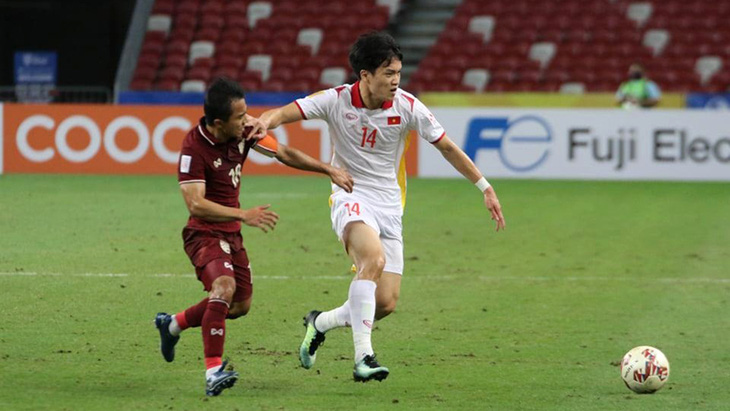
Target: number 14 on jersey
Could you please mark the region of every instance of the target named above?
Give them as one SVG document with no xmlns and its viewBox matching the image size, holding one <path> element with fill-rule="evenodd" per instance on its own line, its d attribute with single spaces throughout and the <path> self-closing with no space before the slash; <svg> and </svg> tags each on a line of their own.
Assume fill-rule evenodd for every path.
<svg viewBox="0 0 730 411">
<path fill-rule="evenodd" d="M 362 127 L 362 136 L 361 147 L 365 147 L 368 143 L 370 148 L 374 148 L 375 142 L 376 144 L 376 139 L 377 129 L 373 129 L 372 131 L 369 131 L 367 127 Z"/>
</svg>

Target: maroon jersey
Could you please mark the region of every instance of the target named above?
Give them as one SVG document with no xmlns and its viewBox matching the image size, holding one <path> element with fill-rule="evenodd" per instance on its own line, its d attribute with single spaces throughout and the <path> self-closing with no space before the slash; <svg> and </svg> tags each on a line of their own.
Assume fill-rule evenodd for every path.
<svg viewBox="0 0 730 411">
<path fill-rule="evenodd" d="M 239 208 L 240 204 L 239 199 L 241 170 L 250 148 L 256 145 L 257 141 L 232 139 L 227 142 L 218 142 L 215 138 L 206 128 L 204 117 L 199 124 L 188 133 L 183 141 L 178 166 L 178 178 L 179 184 L 194 183 L 205 183 L 205 199 L 225 206 Z M 240 231 L 241 225 L 240 221 L 218 222 L 212 222 L 190 216 L 186 227 L 194 229 L 230 232 Z"/>
</svg>

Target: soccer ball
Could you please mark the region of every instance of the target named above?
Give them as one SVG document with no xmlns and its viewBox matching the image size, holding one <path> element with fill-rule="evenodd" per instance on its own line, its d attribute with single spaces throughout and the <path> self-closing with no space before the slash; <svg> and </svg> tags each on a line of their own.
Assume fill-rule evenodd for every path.
<svg viewBox="0 0 730 411">
<path fill-rule="evenodd" d="M 666 357 L 659 349 L 649 346 L 639 346 L 632 349 L 624 355 L 621 365 L 621 376 L 624 382 L 629 389 L 637 393 L 652 393 L 657 391 L 665 384 L 669 377 L 670 369 L 669 363 Z"/>
</svg>

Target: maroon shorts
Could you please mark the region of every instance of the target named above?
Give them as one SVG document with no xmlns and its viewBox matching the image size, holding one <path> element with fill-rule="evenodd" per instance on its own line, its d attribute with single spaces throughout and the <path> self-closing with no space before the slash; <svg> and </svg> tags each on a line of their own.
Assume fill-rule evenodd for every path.
<svg viewBox="0 0 730 411">
<path fill-rule="evenodd" d="M 250 265 L 240 232 L 229 232 L 208 231 L 191 229 L 186 227 L 183 231 L 184 248 L 196 270 L 197 277 L 203 284 L 206 291 L 210 290 L 215 279 L 221 276 L 231 276 L 235 278 L 236 288 L 233 297 L 233 302 L 240 302 L 251 297 L 253 289 Z"/>
</svg>

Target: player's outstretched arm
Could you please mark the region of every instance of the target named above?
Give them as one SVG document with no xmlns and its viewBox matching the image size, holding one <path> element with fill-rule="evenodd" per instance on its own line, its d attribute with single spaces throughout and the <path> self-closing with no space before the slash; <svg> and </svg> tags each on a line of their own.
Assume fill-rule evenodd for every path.
<svg viewBox="0 0 730 411">
<path fill-rule="evenodd" d="M 191 216 L 213 222 L 223 222 L 239 220 L 248 225 L 260 228 L 265 232 L 269 229 L 273 229 L 278 219 L 278 215 L 274 212 L 268 209 L 270 205 L 255 207 L 251 209 L 244 210 L 237 208 L 224 206 L 205 199 L 205 183 L 186 183 L 180 185 L 183 198 Z"/>
<path fill-rule="evenodd" d="M 276 158 L 284 164 L 291 167 L 303 170 L 317 172 L 328 175 L 333 183 L 344 189 L 348 193 L 352 192 L 354 181 L 351 175 L 345 170 L 322 162 L 313 158 L 297 149 L 280 144 L 279 143 L 276 154 Z"/>
<path fill-rule="evenodd" d="M 293 102 L 285 106 L 269 110 L 263 113 L 259 118 L 261 122 L 260 127 L 265 127 L 265 130 L 275 128 L 282 124 L 285 124 L 304 119 L 302 113 L 297 104 Z M 256 132 L 255 128 L 254 132 Z"/>
<path fill-rule="evenodd" d="M 505 220 L 502 213 L 501 206 L 495 191 L 486 181 L 477 167 L 463 151 L 446 136 L 445 136 L 434 145 L 448 162 L 467 179 L 478 186 L 483 193 L 485 206 L 489 211 L 492 219 L 496 224 L 496 231 L 505 228 Z"/>
</svg>

